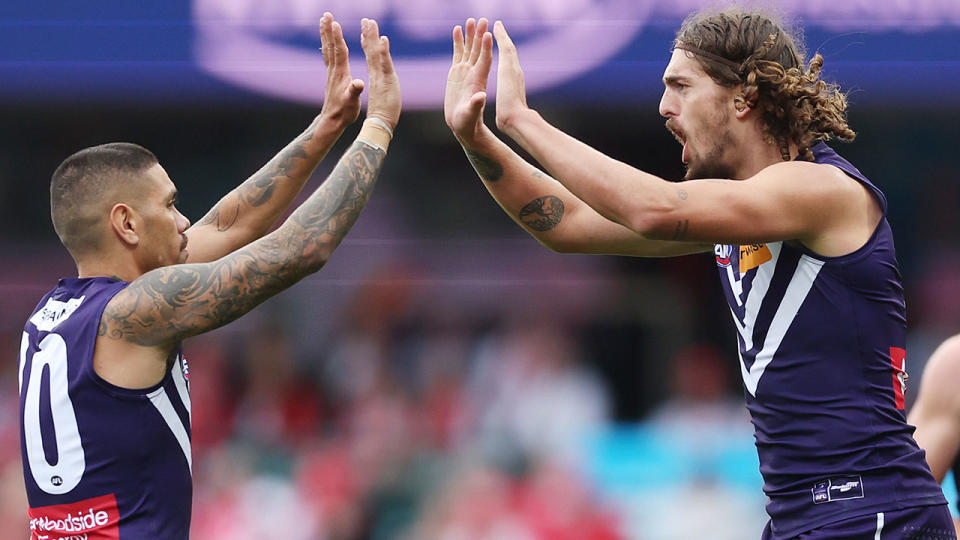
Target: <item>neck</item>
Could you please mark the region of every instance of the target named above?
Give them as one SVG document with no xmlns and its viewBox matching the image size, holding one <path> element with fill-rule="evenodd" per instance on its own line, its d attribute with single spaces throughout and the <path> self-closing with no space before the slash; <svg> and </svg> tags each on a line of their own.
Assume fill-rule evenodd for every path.
<svg viewBox="0 0 960 540">
<path fill-rule="evenodd" d="M 129 282 L 136 279 L 141 273 L 131 266 L 120 264 L 114 262 L 94 260 L 77 261 L 78 278 L 106 277 Z"/>
<path fill-rule="evenodd" d="M 777 145 L 766 141 L 761 136 L 756 140 L 740 146 L 743 148 L 749 148 L 754 149 L 743 156 L 740 166 L 737 169 L 737 174 L 736 179 L 744 179 L 749 178 L 755 175 L 765 168 L 778 163 L 784 162 L 784 158 Z M 795 159 L 799 154 L 797 146 L 791 143 L 789 148 L 790 156 L 790 160 Z"/>
</svg>

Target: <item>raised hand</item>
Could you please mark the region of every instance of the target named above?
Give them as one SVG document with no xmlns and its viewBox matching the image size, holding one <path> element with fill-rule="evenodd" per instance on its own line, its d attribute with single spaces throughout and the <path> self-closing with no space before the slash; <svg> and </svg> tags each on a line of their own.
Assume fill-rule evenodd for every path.
<svg viewBox="0 0 960 540">
<path fill-rule="evenodd" d="M 492 35 L 487 31 L 488 21 L 482 17 L 477 23 L 471 18 L 466 21 L 465 32 L 458 24 L 453 31 L 453 58 L 446 85 L 444 103 L 445 121 L 459 141 L 464 144 L 469 144 L 479 134 L 483 125 L 483 112 L 486 101 L 486 87 L 492 60 Z"/>
<path fill-rule="evenodd" d="M 330 12 L 325 12 L 320 21 L 321 48 L 327 73 L 326 88 L 324 102 L 320 113 L 347 126 L 358 118 L 360 108 L 360 95 L 364 87 L 363 80 L 351 78 L 347 43 L 344 39 L 341 25 L 335 21 Z"/>
<path fill-rule="evenodd" d="M 529 109 L 526 100 L 524 76 L 519 60 L 517 49 L 501 21 L 497 21 L 494 26 L 494 35 L 496 39 L 499 53 L 498 60 L 496 109 L 496 124 L 498 128 L 512 137 L 511 128 L 516 117 Z"/>
<path fill-rule="evenodd" d="M 387 123 L 392 130 L 399 120 L 402 104 L 399 80 L 395 71 L 389 48 L 389 39 L 385 36 L 380 36 L 377 21 L 364 18 L 361 22 L 361 45 L 364 51 L 368 68 L 370 86 L 368 96 L 367 117 L 375 117 Z"/>
</svg>

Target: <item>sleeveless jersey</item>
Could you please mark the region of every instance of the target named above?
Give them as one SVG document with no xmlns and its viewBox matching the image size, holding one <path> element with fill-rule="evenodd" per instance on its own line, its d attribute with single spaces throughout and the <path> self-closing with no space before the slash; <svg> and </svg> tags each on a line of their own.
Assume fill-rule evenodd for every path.
<svg viewBox="0 0 960 540">
<path fill-rule="evenodd" d="M 857 251 L 840 257 L 823 257 L 792 241 L 742 246 L 715 245 L 715 254 L 724 292 L 738 332 L 739 356 L 747 407 L 751 415 L 772 528 L 776 538 L 786 538 L 838 520 L 874 512 L 946 502 L 904 417 L 906 308 L 891 230 L 886 219 L 887 203 L 884 194 L 849 163 L 822 142 L 812 148 L 816 163 L 834 165 L 871 190 L 884 214 L 870 239 Z"/>
<path fill-rule="evenodd" d="M 106 278 L 64 279 L 42 299 L 26 324 L 21 342 L 19 370 L 21 449 L 32 539 L 179 539 L 188 538 L 192 496 L 189 377 L 186 360 L 179 353 L 170 371 L 158 385 L 138 391 L 116 387 L 99 377 L 93 369 L 93 355 L 101 314 L 111 298 L 129 284 Z"/>
</svg>

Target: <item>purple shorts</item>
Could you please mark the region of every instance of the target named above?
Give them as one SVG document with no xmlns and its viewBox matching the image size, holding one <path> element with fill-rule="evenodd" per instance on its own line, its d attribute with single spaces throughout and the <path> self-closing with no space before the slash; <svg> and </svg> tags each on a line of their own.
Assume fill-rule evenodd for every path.
<svg viewBox="0 0 960 540">
<path fill-rule="evenodd" d="M 949 508 L 945 505 L 922 506 L 884 512 L 874 513 L 850 518 L 799 534 L 789 540 L 956 540 L 957 538 Z M 788 540 L 774 535 L 768 521 L 762 536 L 762 540 Z"/>
</svg>

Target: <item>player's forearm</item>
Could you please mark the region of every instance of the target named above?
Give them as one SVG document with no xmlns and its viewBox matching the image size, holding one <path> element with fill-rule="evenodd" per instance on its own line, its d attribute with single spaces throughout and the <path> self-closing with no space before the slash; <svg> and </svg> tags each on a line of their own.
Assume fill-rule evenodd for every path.
<svg viewBox="0 0 960 540">
<path fill-rule="evenodd" d="M 563 223 L 565 213 L 583 204 L 558 182 L 552 179 L 518 155 L 485 127 L 481 136 L 470 142 L 461 141 L 465 154 L 486 188 L 505 212 L 532 236 L 545 246 L 558 251 L 567 251 L 565 235 L 556 229 Z"/>
<path fill-rule="evenodd" d="M 347 125 L 341 119 L 329 118 L 322 115 L 314 119 L 311 125 L 279 152 L 259 170 L 220 200 L 196 225 L 213 225 L 219 233 L 234 235 L 233 250 L 266 234 L 284 213 L 316 168 L 339 138 Z"/>
<path fill-rule="evenodd" d="M 656 176 L 644 172 L 603 154 L 551 125 L 531 108 L 513 118 L 502 129 L 545 167 L 548 172 L 574 195 L 603 216 L 636 232 L 654 238 L 682 240 L 661 234 L 664 226 L 660 219 L 672 211 L 674 203 L 670 198 L 671 184 Z"/>
<path fill-rule="evenodd" d="M 311 272 L 323 266 L 355 222 L 369 198 L 383 164 L 390 138 L 377 128 L 365 123 L 355 142 L 349 147 L 322 186 L 307 199 L 274 234 L 282 235 L 291 246 L 290 256 L 301 258 Z"/>
</svg>

